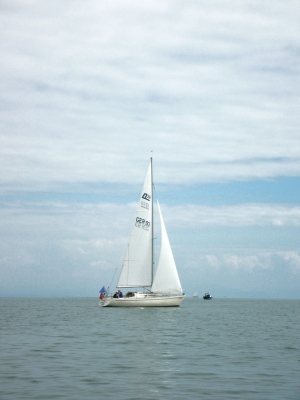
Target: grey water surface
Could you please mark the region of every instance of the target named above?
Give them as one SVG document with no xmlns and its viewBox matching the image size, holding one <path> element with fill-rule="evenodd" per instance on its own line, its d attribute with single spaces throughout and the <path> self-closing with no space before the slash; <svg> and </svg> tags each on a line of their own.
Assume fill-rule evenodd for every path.
<svg viewBox="0 0 300 400">
<path fill-rule="evenodd" d="M 99 308 L 97 298 L 0 298 L 0 399 L 201 399 L 281 399 L 300 399 L 300 300 L 214 299 L 210 301 L 186 298 L 180 308 Z"/>
</svg>

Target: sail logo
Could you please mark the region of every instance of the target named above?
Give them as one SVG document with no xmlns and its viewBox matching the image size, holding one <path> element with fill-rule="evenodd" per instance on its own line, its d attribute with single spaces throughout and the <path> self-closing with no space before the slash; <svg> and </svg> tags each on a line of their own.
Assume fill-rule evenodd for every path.
<svg viewBox="0 0 300 400">
<path fill-rule="evenodd" d="M 148 231 L 150 226 L 150 222 L 149 222 L 144 219 L 140 217 L 136 217 L 136 221 L 135 226 L 139 228 L 143 228 L 143 229 Z"/>
<path fill-rule="evenodd" d="M 145 192 L 142 196 L 142 198 L 148 201 L 152 200 L 151 199 L 151 195 L 150 195 L 146 193 Z"/>
</svg>

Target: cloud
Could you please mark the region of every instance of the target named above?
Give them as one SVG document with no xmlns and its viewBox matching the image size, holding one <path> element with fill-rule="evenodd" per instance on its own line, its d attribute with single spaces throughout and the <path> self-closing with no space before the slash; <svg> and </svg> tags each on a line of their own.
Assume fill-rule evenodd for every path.
<svg viewBox="0 0 300 400">
<path fill-rule="evenodd" d="M 2 281 L 0 287 L 0 295 L 89 295 L 98 291 L 99 282 L 111 282 L 112 276 L 117 277 L 116 268 L 121 267 L 130 230 L 130 218 L 134 216 L 134 205 L 102 203 L 98 204 L 84 203 L 40 202 L 24 202 L 2 206 L 0 214 L 0 266 Z M 298 211 L 291 207 L 280 207 L 268 205 L 248 205 L 236 207 L 167 207 L 162 205 L 163 215 L 167 214 L 166 225 L 170 236 L 176 262 L 185 287 L 193 286 L 192 271 L 197 271 L 207 278 L 232 284 L 246 274 L 267 274 L 271 274 L 294 276 L 299 274 L 299 252 L 291 247 L 293 242 L 287 237 L 290 249 L 278 250 L 274 237 L 266 235 L 260 247 L 252 246 L 242 238 L 232 246 L 228 246 L 218 234 L 219 229 L 225 226 L 231 228 L 237 226 L 247 233 L 248 225 L 257 227 L 256 234 L 267 226 L 272 226 L 272 218 L 280 219 L 285 227 L 297 226 Z M 207 234 L 207 229 L 213 229 L 213 243 L 203 242 Z M 201 224 L 205 226 L 205 230 L 198 229 Z M 176 224 L 176 237 L 174 233 L 173 224 Z M 237 214 L 241 218 L 236 222 Z M 264 275 L 266 280 L 272 278 Z M 195 225 L 195 214 L 198 220 Z"/>
<path fill-rule="evenodd" d="M 269 259 L 270 255 L 250 256 L 243 256 L 243 257 L 235 255 L 227 255 L 229 254 L 223 256 L 223 261 L 227 267 L 237 269 L 241 269 L 241 268 L 252 272 L 255 268 L 266 268 L 270 267 L 270 261 Z"/>
<path fill-rule="evenodd" d="M 296 252 L 290 251 L 287 251 L 283 252 L 277 252 L 278 256 L 288 263 L 293 272 L 296 274 L 300 272 L 300 254 Z"/>
<path fill-rule="evenodd" d="M 242 226 L 246 227 L 253 226 L 300 226 L 300 207 L 294 206 L 271 204 L 244 204 L 229 206 L 211 207 L 194 205 L 189 205 L 161 207 L 165 210 L 166 220 L 173 225 L 186 225 L 192 227 L 199 227 L 204 225 L 215 226 L 233 226 L 237 227 Z"/>
<path fill-rule="evenodd" d="M 230 1 L 172 3 L 158 0 L 148 4 L 130 1 L 102 3 L 91 1 L 87 3 L 36 1 L 28 2 L 2 2 L 0 18 L 2 26 L 0 47 L 2 56 L 0 62 L 2 103 L 1 112 L 1 182 L 5 188 L 26 186 L 33 190 L 41 186 L 51 190 L 56 183 L 89 182 L 128 182 L 132 179 L 139 179 L 139 168 L 153 149 L 158 168 L 157 181 L 189 184 L 204 181 L 242 180 L 283 176 L 299 176 L 300 165 L 298 69 L 299 43 L 298 4 L 292 1 L 287 4 Z"/>
<path fill-rule="evenodd" d="M 214 297 L 246 297 L 277 298 L 299 298 L 299 279 L 300 275 L 299 266 L 299 251 L 284 252 L 259 250 L 255 250 L 251 249 L 251 252 L 240 252 L 238 249 L 236 253 L 223 252 L 213 255 L 205 255 L 198 256 L 195 263 L 182 270 L 183 281 L 183 286 L 189 288 L 189 295 L 193 294 L 191 288 L 201 290 L 201 292 L 210 291 Z M 299 267 L 295 268 L 294 260 Z M 195 261 L 195 252 L 193 257 Z"/>
<path fill-rule="evenodd" d="M 205 254 L 201 255 L 197 258 L 197 262 L 193 265 L 191 264 L 192 269 L 197 269 L 215 271 L 219 273 L 223 270 L 229 271 L 232 276 L 238 271 L 246 271 L 250 273 L 255 273 L 261 270 L 267 270 L 271 271 L 282 267 L 286 274 L 291 274 L 298 275 L 300 272 L 300 255 L 298 251 L 278 251 L 255 250 L 255 254 L 248 254 L 246 249 L 242 249 L 242 252 L 236 253 L 232 253 L 224 252 L 224 249 L 218 249 L 216 254 Z"/>
<path fill-rule="evenodd" d="M 57 293 L 84 291 L 115 268 L 127 235 L 134 206 L 128 203 L 128 196 L 142 181 L 153 149 L 156 184 L 186 193 L 185 198 L 192 199 L 191 191 L 201 182 L 252 182 L 300 175 L 299 100 L 299 3 L 292 0 L 285 2 L 228 0 L 171 2 L 167 0 L 147 2 L 130 1 L 88 2 L 3 0 L 0 5 L 0 92 L 0 185 L 2 193 L 0 215 L 0 257 L 4 280 L 17 288 L 21 282 L 28 282 L 28 293 L 38 290 L 37 283 L 44 288 L 51 282 Z M 162 205 L 167 227 L 175 227 L 182 244 L 174 249 L 183 265 L 194 265 L 198 257 L 206 257 L 205 262 L 219 271 L 224 264 L 239 272 L 243 267 L 254 272 L 264 261 L 261 251 L 265 245 L 272 255 L 270 263 L 290 265 L 298 272 L 297 250 L 289 242 L 295 243 L 300 220 L 297 196 L 293 196 L 294 205 L 289 205 L 283 193 L 280 205 L 264 203 L 262 198 L 252 196 L 247 204 L 208 207 L 179 200 L 176 206 Z M 223 250 L 215 238 L 221 230 L 244 232 L 254 252 L 246 253 L 247 244 L 244 238 L 243 251 Z M 269 236 L 256 250 L 250 234 L 273 229 L 282 234 L 285 245 L 276 249 Z M 211 242 L 217 248 L 199 252 L 199 226 L 211 232 Z"/>
</svg>

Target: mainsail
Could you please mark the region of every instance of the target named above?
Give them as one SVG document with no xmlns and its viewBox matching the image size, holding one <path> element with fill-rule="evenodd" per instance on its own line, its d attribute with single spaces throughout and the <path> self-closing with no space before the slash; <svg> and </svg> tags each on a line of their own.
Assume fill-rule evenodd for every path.
<svg viewBox="0 0 300 400">
<path fill-rule="evenodd" d="M 160 254 L 156 271 L 154 279 L 151 290 L 155 293 L 164 293 L 181 294 L 183 293 L 177 270 L 172 251 L 159 205 L 157 201 L 160 219 L 161 227 L 161 243 Z"/>
<path fill-rule="evenodd" d="M 150 162 L 144 182 L 140 198 L 140 202 L 138 206 L 135 218 L 135 222 L 131 233 L 126 253 L 117 287 L 131 288 L 136 287 L 144 287 L 151 286 L 153 277 L 152 276 L 152 243 L 153 239 L 152 218 L 153 209 L 152 204 L 153 199 L 152 190 L 152 162 Z"/>
</svg>

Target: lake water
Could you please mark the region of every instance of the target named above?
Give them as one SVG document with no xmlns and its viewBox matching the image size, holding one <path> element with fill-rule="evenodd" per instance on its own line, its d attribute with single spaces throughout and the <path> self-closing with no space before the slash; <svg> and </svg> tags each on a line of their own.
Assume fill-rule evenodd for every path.
<svg viewBox="0 0 300 400">
<path fill-rule="evenodd" d="M 264 300 L 214 299 L 210 301 L 186 298 L 180 308 L 99 308 L 97 298 L 32 299 L 24 298 L 0 298 L 0 399 L 141 399 L 273 399 L 300 399 L 300 300 Z"/>
</svg>

